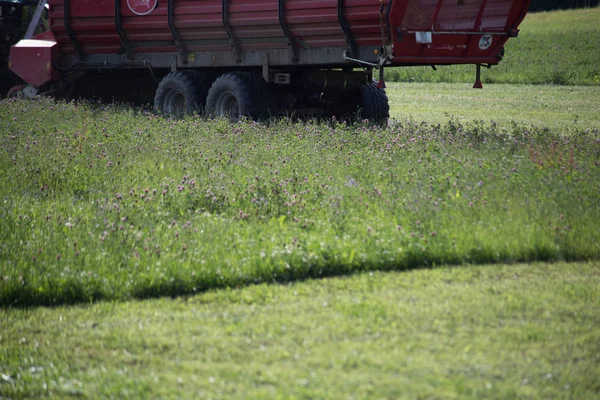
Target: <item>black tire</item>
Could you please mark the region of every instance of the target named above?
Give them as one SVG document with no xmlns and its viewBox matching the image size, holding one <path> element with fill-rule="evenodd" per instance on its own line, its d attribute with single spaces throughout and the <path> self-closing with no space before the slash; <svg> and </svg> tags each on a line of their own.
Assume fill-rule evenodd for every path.
<svg viewBox="0 0 600 400">
<path fill-rule="evenodd" d="M 202 111 L 206 103 L 207 87 L 201 73 L 194 71 L 178 71 L 170 73 L 163 78 L 158 87 L 155 93 L 154 100 L 154 109 L 159 112 L 177 117 L 182 117 L 183 115 L 196 113 Z"/>
<path fill-rule="evenodd" d="M 389 105 L 388 98 L 384 90 L 377 87 L 376 83 L 369 85 L 364 85 L 359 88 L 360 96 L 361 115 L 363 119 L 367 119 L 373 122 L 380 123 L 385 123 L 389 118 Z"/>
<path fill-rule="evenodd" d="M 244 116 L 254 119 L 262 119 L 276 116 L 278 112 L 277 105 L 267 84 L 261 77 L 252 73 L 244 72 L 233 72 L 229 73 L 225 73 L 215 80 L 208 92 L 206 103 L 206 113 L 211 116 L 222 117 L 227 117 L 233 120 L 237 120 L 240 116 Z"/>
<path fill-rule="evenodd" d="M 351 122 L 355 122 L 366 119 L 377 124 L 386 124 L 389 117 L 389 108 L 388 99 L 384 89 L 378 89 L 376 80 L 372 84 L 361 86 L 353 92 L 340 99 L 332 113 L 337 117 Z"/>
</svg>

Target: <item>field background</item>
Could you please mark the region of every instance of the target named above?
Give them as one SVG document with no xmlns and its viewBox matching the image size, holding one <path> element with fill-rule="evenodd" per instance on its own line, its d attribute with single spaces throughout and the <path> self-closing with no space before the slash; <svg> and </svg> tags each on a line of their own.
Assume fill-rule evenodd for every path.
<svg viewBox="0 0 600 400">
<path fill-rule="evenodd" d="M 392 117 L 400 121 L 409 121 L 419 123 L 425 121 L 430 124 L 446 124 L 450 119 L 460 123 L 478 123 L 486 125 L 495 125 L 508 130 L 516 124 L 521 127 L 543 127 L 555 132 L 566 134 L 573 132 L 600 129 L 599 104 L 600 87 L 565 86 L 553 85 L 524 85 L 486 84 L 483 90 L 472 89 L 472 83 L 388 83 L 388 95 L 390 102 L 390 110 Z"/>
<path fill-rule="evenodd" d="M 249 122 L 206 121 L 197 117 L 177 121 L 160 118 L 137 107 L 53 102 L 47 99 L 3 101 L 0 109 L 0 397 L 9 398 L 389 398 L 521 398 L 597 399 L 600 388 L 600 301 L 600 87 L 588 80 L 580 86 L 486 84 L 484 90 L 472 90 L 468 75 L 462 83 L 390 83 L 388 90 L 393 120 L 386 129 L 363 124 L 276 121 L 266 125 Z M 532 14 L 527 21 L 545 21 L 575 44 L 593 10 Z M 582 65 L 573 76 L 584 76 L 597 67 L 597 48 L 574 46 Z M 543 76 L 547 64 L 531 63 Z"/>
</svg>

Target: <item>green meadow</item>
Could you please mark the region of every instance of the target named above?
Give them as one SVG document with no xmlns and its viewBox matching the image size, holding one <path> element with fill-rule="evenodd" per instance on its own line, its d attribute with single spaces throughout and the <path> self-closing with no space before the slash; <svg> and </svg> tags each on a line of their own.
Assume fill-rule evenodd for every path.
<svg viewBox="0 0 600 400">
<path fill-rule="evenodd" d="M 6 101 L 0 107 L 1 130 L 0 241 L 0 396 L 7 398 L 474 398 L 594 398 L 598 391 L 598 322 L 600 138 L 593 106 L 569 127 L 552 86 L 538 92 L 539 100 L 550 105 L 534 124 L 512 100 L 519 86 L 491 86 L 497 92 L 495 112 L 484 114 L 485 107 L 447 115 L 437 100 L 402 117 L 397 92 L 409 93 L 413 84 L 398 84 L 388 90 L 396 119 L 385 129 L 368 125 L 279 121 L 267 125 L 248 122 L 207 121 L 197 117 L 176 121 L 127 107 L 54 102 L 49 99 Z M 457 86 L 461 103 L 478 103 L 482 93 Z M 597 93 L 586 88 L 572 88 L 583 103 L 592 104 Z"/>
<path fill-rule="evenodd" d="M 508 43 L 506 60 L 498 67 L 484 73 L 484 90 L 472 90 L 472 69 L 442 68 L 433 75 L 423 69 L 398 69 L 399 79 L 411 82 L 387 83 L 392 119 L 387 127 L 331 121 L 230 122 L 193 117 L 177 120 L 160 117 L 142 108 L 40 99 L 0 101 L 0 399 L 192 399 L 597 399 L 600 392 L 600 110 L 597 61 L 598 9 L 532 14 L 525 19 L 520 37 Z"/>
<path fill-rule="evenodd" d="M 14 307 L 191 294 L 211 289 L 380 270 L 403 270 L 417 267 L 453 264 L 597 259 L 600 255 L 598 142 L 599 130 L 572 130 L 566 133 L 514 123 L 506 126 L 478 121 L 435 124 L 396 121 L 384 129 L 365 124 L 352 126 L 336 121 L 326 124 L 280 121 L 267 125 L 251 122 L 230 123 L 192 118 L 178 121 L 159 118 L 142 111 L 110 106 L 58 103 L 42 99 L 34 101 L 8 101 L 1 107 L 2 130 L 10 134 L 2 136 L 1 221 L 3 283 L 0 289 L 0 305 Z"/>
</svg>

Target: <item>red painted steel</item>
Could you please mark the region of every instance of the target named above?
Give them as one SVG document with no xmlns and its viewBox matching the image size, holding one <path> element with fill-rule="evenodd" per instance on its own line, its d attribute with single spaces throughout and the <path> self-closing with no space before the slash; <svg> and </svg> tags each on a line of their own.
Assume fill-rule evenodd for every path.
<svg viewBox="0 0 600 400">
<path fill-rule="evenodd" d="M 224 25 L 224 0 L 173 0 L 173 25 L 169 25 L 168 0 L 159 0 L 154 7 L 155 0 L 120 0 L 122 30 L 130 46 L 131 53 L 139 56 L 137 60 L 143 59 L 144 54 L 167 54 L 176 57 L 178 53 L 172 28 L 176 30 L 181 43 L 187 52 L 199 57 L 232 51 L 231 34 L 241 53 L 289 49 L 288 39 L 281 25 L 279 6 L 283 5 L 283 20 L 293 45 L 305 53 L 320 49 L 334 49 L 339 56 L 339 61 L 319 61 L 317 56 L 305 58 L 308 62 L 327 66 L 356 65 L 342 58 L 343 51 L 352 44 L 361 49 L 369 49 L 370 61 L 375 61 L 373 50 L 384 46 L 391 50 L 391 65 L 477 63 L 497 64 L 502 49 L 509 36 L 513 36 L 526 13 L 530 0 L 343 0 L 342 18 L 347 22 L 346 37 L 338 12 L 339 0 L 226 0 L 229 32 Z M 80 43 L 83 55 L 111 56 L 124 53 L 123 43 L 116 24 L 115 11 L 115 0 L 49 0 L 50 12 L 50 28 L 54 34 L 62 55 L 75 55 L 72 36 Z M 416 36 L 420 31 L 431 35 L 431 43 L 417 43 Z M 146 15 L 136 15 L 128 1 L 135 3 Z M 65 3 L 68 7 L 70 33 L 65 25 Z"/>
<path fill-rule="evenodd" d="M 57 42 L 51 32 L 46 32 L 29 39 L 20 41 L 15 45 L 11 47 L 10 54 L 10 62 L 9 66 L 11 70 L 28 83 L 36 88 L 41 86 L 48 82 L 58 80 L 59 76 L 58 71 L 53 67 L 59 61 L 59 50 Z"/>
<path fill-rule="evenodd" d="M 503 34 L 510 28 L 516 28 L 524 16 L 527 0 L 394 0 L 388 16 L 388 0 L 345 0 L 344 15 L 358 46 L 382 46 L 382 27 L 379 14 L 383 4 L 384 20 L 383 29 L 386 37 L 389 16 L 395 63 L 429 63 L 431 59 L 443 63 L 445 58 L 450 62 L 471 62 L 470 57 L 479 58 L 489 57 L 488 62 L 495 62 L 501 46 L 494 46 L 487 51 L 481 51 L 470 43 L 480 39 L 463 33 L 483 31 Z M 300 48 L 346 47 L 346 41 L 338 20 L 338 0 L 285 0 L 284 5 L 285 22 Z M 278 20 L 278 0 L 229 0 L 229 21 L 242 51 L 288 48 L 286 38 Z M 222 23 L 222 0 L 175 0 L 175 24 L 188 51 L 195 52 L 231 51 L 228 35 Z M 71 24 L 74 34 L 81 43 L 85 54 L 115 54 L 122 46 L 115 24 L 114 0 L 70 0 Z M 160 1 L 148 15 L 135 15 L 126 2 L 122 0 L 123 29 L 137 53 L 176 52 L 173 37 L 168 25 L 166 1 Z M 56 34 L 62 53 L 71 55 L 75 51 L 64 27 L 64 0 L 50 0 L 51 14 L 51 28 Z M 399 39 L 397 33 L 398 27 L 411 31 L 433 31 L 433 43 L 425 45 L 416 43 L 413 33 Z M 507 38 L 499 36 L 495 44 L 503 45 Z M 454 31 L 464 32 L 456 35 L 446 34 Z M 415 60 L 416 55 L 423 59 Z"/>
</svg>

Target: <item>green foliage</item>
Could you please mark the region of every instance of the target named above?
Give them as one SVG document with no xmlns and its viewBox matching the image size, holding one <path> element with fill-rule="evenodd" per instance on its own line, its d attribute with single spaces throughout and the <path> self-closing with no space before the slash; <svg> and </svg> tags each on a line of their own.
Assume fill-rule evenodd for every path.
<svg viewBox="0 0 600 400">
<path fill-rule="evenodd" d="M 281 121 L 266 126 L 248 121 L 235 124 L 191 118 L 178 121 L 158 118 L 147 112 L 111 106 L 56 103 L 43 99 L 32 101 L 5 101 L 0 108 L 0 163 L 3 173 L 0 179 L 0 305 L 13 307 L 190 294 L 210 289 L 379 270 L 400 270 L 431 265 L 546 260 L 576 260 L 599 259 L 600 251 L 598 192 L 600 176 L 597 166 L 599 131 L 575 131 L 566 136 L 541 128 L 474 123 L 466 125 L 451 120 L 444 125 L 398 122 L 384 130 L 364 123 L 352 127 L 336 120 L 323 124 Z"/>
<path fill-rule="evenodd" d="M 506 55 L 499 65 L 482 71 L 483 83 L 547 84 L 564 85 L 599 85 L 597 77 L 600 73 L 600 30 L 598 22 L 600 18 L 600 7 L 589 9 L 535 13 L 529 13 L 520 27 L 520 33 L 518 37 L 509 40 L 506 46 Z M 471 65 L 463 66 L 440 66 L 436 72 L 429 67 L 389 68 L 386 72 L 386 79 L 390 81 L 417 82 L 474 82 L 475 74 L 475 67 Z"/>
</svg>

